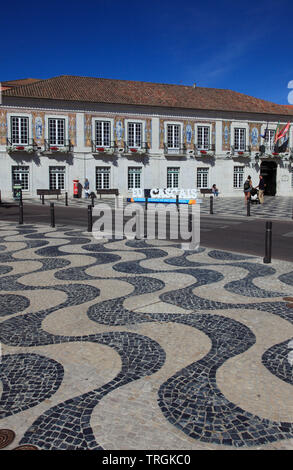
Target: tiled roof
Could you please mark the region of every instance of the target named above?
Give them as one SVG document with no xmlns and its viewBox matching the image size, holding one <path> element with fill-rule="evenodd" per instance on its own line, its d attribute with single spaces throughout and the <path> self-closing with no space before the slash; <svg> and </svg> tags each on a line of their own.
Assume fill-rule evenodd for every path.
<svg viewBox="0 0 293 470">
<path fill-rule="evenodd" d="M 24 79 L 22 79 L 6 81 L 2 81 L 1 84 L 4 87 L 10 88 L 11 87 L 15 87 L 23 85 L 25 85 L 33 83 L 40 81 L 40 79 L 28 78 Z"/>
<path fill-rule="evenodd" d="M 89 77 L 84 77 L 63 75 L 12 88 L 3 92 L 3 96 L 7 96 L 72 101 L 77 101 L 101 103 L 135 105 L 180 108 L 199 110 L 231 111 L 287 115 L 293 115 L 293 110 L 289 107 L 263 100 L 230 90 L 167 84 L 109 79 Z"/>
</svg>

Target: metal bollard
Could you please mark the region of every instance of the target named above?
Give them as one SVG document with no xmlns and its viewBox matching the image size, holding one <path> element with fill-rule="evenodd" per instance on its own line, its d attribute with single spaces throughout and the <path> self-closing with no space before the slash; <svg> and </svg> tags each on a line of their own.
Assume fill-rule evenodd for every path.
<svg viewBox="0 0 293 470">
<path fill-rule="evenodd" d="M 88 205 L 88 230 L 86 231 L 91 232 L 92 232 L 92 205 Z"/>
<path fill-rule="evenodd" d="M 147 212 L 148 204 L 148 199 L 149 198 L 145 197 L 145 209 Z"/>
<path fill-rule="evenodd" d="M 179 195 L 176 195 L 176 203 L 177 211 L 179 211 Z"/>
<path fill-rule="evenodd" d="M 23 223 L 23 204 L 21 200 L 19 203 L 19 225 L 22 225 Z"/>
<path fill-rule="evenodd" d="M 68 206 L 68 192 L 66 192 L 65 195 L 65 206 Z"/>
<path fill-rule="evenodd" d="M 264 263 L 271 263 L 271 259 L 272 243 L 272 223 L 273 222 L 269 221 L 267 222 L 266 223 L 265 242 L 265 256 L 263 260 Z"/>
<path fill-rule="evenodd" d="M 250 216 L 250 207 L 251 203 L 250 205 L 250 200 L 248 197 L 247 202 L 247 216 Z"/>
<path fill-rule="evenodd" d="M 50 207 L 51 223 L 51 227 L 55 227 L 55 216 L 54 207 L 54 203 L 50 203 Z"/>
<path fill-rule="evenodd" d="M 213 214 L 213 198 L 214 200 L 213 196 L 210 196 L 210 214 Z"/>
<path fill-rule="evenodd" d="M 44 194 L 41 195 L 42 205 L 44 205 Z"/>
<path fill-rule="evenodd" d="M 91 197 L 91 206 L 94 207 L 94 195 L 92 192 Z"/>
</svg>

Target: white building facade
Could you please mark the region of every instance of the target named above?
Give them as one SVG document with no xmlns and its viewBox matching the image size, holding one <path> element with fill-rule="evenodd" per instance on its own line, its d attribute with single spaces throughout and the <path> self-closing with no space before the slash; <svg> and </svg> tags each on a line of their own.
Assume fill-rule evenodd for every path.
<svg viewBox="0 0 293 470">
<path fill-rule="evenodd" d="M 293 117 L 287 107 L 276 106 L 276 110 L 262 112 L 250 110 L 208 109 L 161 105 L 113 102 L 108 103 L 84 99 L 73 100 L 30 96 L 33 85 L 21 86 L 21 96 L 10 90 L 4 91 L 0 108 L 0 187 L 2 199 L 13 197 L 13 184 L 20 181 L 23 191 L 23 197 L 36 197 L 37 189 L 58 189 L 73 196 L 73 181 L 78 179 L 82 186 L 87 177 L 92 191 L 103 189 L 116 189 L 125 197 L 131 196 L 133 188 L 147 189 L 154 188 L 193 188 L 204 189 L 216 184 L 222 197 L 243 196 L 243 184 L 249 174 L 252 178 L 253 183 L 256 187 L 261 173 L 265 178 L 267 195 L 293 196 L 293 125 L 281 142 L 287 144 L 275 149 L 274 136 L 277 125 L 284 127 Z"/>
</svg>

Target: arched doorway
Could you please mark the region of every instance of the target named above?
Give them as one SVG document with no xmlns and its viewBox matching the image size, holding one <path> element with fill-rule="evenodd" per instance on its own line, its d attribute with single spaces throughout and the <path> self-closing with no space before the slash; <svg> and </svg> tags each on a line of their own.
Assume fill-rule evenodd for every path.
<svg viewBox="0 0 293 470">
<path fill-rule="evenodd" d="M 262 175 L 264 180 L 265 186 L 265 195 L 274 196 L 276 195 L 276 191 L 277 171 L 277 166 L 276 162 L 272 161 L 264 161 L 261 163 L 260 170 L 260 175 Z"/>
</svg>

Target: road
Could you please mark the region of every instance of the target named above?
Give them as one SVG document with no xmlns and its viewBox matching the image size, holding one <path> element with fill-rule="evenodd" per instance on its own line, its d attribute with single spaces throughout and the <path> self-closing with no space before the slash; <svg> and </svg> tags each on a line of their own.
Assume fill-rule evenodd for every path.
<svg viewBox="0 0 293 470">
<path fill-rule="evenodd" d="M 249 254 L 264 257 L 265 229 L 266 220 L 252 217 L 234 217 L 230 215 L 226 217 L 208 214 L 205 215 L 201 214 L 201 245 L 203 246 Z M 272 258 L 290 261 L 293 262 L 293 220 L 290 219 L 286 220 L 273 220 L 272 254 Z M 56 227 L 63 225 L 74 226 L 87 230 L 87 207 L 67 207 L 55 204 L 55 219 Z M 47 224 L 50 228 L 50 207 L 48 203 L 44 205 L 38 204 L 24 203 L 24 224 L 32 223 L 43 224 Z M 18 223 L 19 211 L 18 205 L 14 203 L 8 204 L 3 203 L 0 207 L 0 220 L 5 221 L 14 221 Z"/>
</svg>

